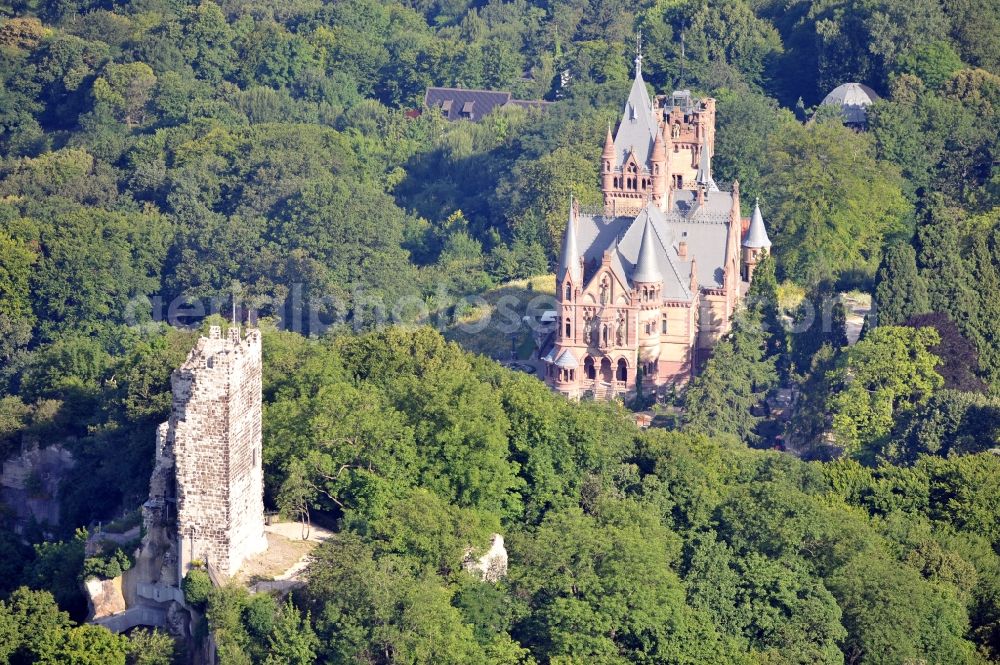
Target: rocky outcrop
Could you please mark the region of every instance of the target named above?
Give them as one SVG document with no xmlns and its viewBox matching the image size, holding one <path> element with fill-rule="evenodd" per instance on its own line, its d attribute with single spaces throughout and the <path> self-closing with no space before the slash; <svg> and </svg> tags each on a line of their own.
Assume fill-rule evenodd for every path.
<svg viewBox="0 0 1000 665">
<path fill-rule="evenodd" d="M 103 580 L 96 578 L 89 578 L 83 583 L 87 595 L 90 612 L 90 620 L 100 619 L 118 614 L 126 611 L 126 605 L 122 590 L 122 577 L 117 577 L 113 579 Z"/>
<path fill-rule="evenodd" d="M 477 559 L 472 556 L 472 547 L 467 550 L 463 566 L 465 570 L 477 575 L 487 582 L 494 583 L 507 576 L 508 564 L 508 556 L 502 535 L 494 533 L 491 537 L 491 545 L 488 551 Z"/>
<path fill-rule="evenodd" d="M 0 499 L 15 517 L 15 532 L 21 532 L 24 526 L 32 522 L 53 527 L 60 524 L 60 491 L 62 480 L 75 464 L 72 454 L 60 445 L 41 447 L 37 441 L 26 442 L 21 454 L 4 461 L 0 476 Z"/>
</svg>

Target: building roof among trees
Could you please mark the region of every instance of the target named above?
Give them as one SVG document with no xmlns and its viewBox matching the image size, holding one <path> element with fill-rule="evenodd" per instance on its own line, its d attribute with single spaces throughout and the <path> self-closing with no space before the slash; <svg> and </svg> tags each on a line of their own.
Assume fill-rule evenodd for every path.
<svg viewBox="0 0 1000 665">
<path fill-rule="evenodd" d="M 848 82 L 838 86 L 822 100 L 821 105 L 835 105 L 840 106 L 844 117 L 844 122 L 850 124 L 866 124 L 867 107 L 879 98 L 876 92 L 864 84 L 853 82 Z"/>
<path fill-rule="evenodd" d="M 438 108 L 444 117 L 451 121 L 464 119 L 478 121 L 498 107 L 510 105 L 525 108 L 543 108 L 552 102 L 537 100 L 525 100 L 513 99 L 512 92 L 471 89 L 428 87 L 425 93 L 424 103 L 429 108 Z"/>
</svg>

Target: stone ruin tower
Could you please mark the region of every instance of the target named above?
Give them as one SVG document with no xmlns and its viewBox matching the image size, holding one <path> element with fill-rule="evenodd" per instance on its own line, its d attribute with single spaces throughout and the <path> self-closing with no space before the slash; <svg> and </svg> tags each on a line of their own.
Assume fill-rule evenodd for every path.
<svg viewBox="0 0 1000 665">
<path fill-rule="evenodd" d="M 261 413 L 262 395 L 261 335 L 258 330 L 250 330 L 242 340 L 239 328 L 232 328 L 224 338 L 219 327 L 212 326 L 208 337 L 201 337 L 183 364 L 171 376 L 173 399 L 170 419 L 158 429 L 156 466 L 151 481 L 151 496 L 146 508 L 176 504 L 176 542 L 177 581 L 185 575 L 194 560 L 207 564 L 210 572 L 232 577 L 246 559 L 267 549 L 264 531 Z"/>
</svg>

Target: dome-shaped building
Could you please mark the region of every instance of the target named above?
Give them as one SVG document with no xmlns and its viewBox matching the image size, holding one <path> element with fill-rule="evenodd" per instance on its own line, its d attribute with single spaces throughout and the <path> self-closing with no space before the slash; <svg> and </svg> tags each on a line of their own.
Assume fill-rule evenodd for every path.
<svg viewBox="0 0 1000 665">
<path fill-rule="evenodd" d="M 844 119 L 844 123 L 850 126 L 865 127 L 867 118 L 867 107 L 879 98 L 875 91 L 863 84 L 854 82 L 848 82 L 838 86 L 822 100 L 821 105 L 835 105 L 840 107 Z"/>
</svg>

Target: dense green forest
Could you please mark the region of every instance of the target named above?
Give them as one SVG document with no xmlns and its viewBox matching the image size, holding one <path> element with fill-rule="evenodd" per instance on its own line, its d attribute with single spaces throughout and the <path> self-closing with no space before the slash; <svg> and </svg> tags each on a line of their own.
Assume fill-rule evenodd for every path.
<svg viewBox="0 0 1000 665">
<path fill-rule="evenodd" d="M 136 507 L 147 497 L 155 428 L 169 410 L 169 372 L 183 360 L 198 333 L 157 323 L 171 316 L 197 328 L 210 313 L 257 308 L 265 331 L 265 463 L 267 504 L 294 517 L 307 510 L 338 525 L 338 537 L 320 548 L 306 588 L 287 602 L 230 588 L 191 593 L 217 637 L 222 663 L 979 663 L 1000 661 L 1000 458 L 988 451 L 1000 441 L 1000 3 L 969 0 L 591 0 L 188 2 L 183 0 L 0 2 L 0 461 L 31 440 L 65 445 L 78 461 L 63 486 L 61 530 L 14 535 L 0 512 L 0 663 L 165 663 L 173 645 L 154 632 L 120 638 L 82 621 L 83 528 Z M 635 34 L 642 31 L 645 80 L 658 92 L 684 87 L 718 99 L 718 130 L 713 169 L 721 184 L 739 179 L 745 202 L 758 196 L 775 246 L 730 334 L 678 403 L 683 412 L 672 429 L 636 430 L 621 406 L 566 403 L 537 381 L 461 351 L 428 327 L 369 331 L 382 305 L 407 299 L 448 320 L 459 297 L 551 269 L 571 193 L 585 205 L 599 202 L 598 160 L 607 123 L 617 121 L 630 83 Z M 543 110 L 503 109 L 477 123 L 449 123 L 420 105 L 428 85 L 483 87 L 556 102 Z M 511 575 L 499 584 L 482 584 L 460 569 L 462 550 L 495 531 L 506 535 Z M 818 101 L 845 80 L 867 83 L 879 93 L 865 132 L 851 130 Z M 870 291 L 875 309 L 859 343 L 848 347 L 838 292 Z M 801 388 L 801 401 L 787 426 L 770 419 L 760 403 L 779 385 Z M 296 300 L 312 307 L 301 324 L 290 323 Z M 777 308 L 789 291 L 804 297 L 788 313 Z M 779 436 L 798 456 L 764 450 Z"/>
</svg>

